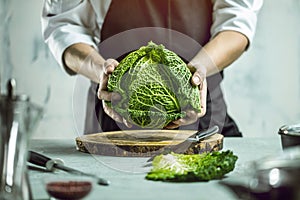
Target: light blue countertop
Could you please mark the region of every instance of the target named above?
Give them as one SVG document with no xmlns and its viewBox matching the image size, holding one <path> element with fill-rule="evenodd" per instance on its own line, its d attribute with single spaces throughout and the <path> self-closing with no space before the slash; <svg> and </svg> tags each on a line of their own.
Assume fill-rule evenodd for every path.
<svg viewBox="0 0 300 200">
<path fill-rule="evenodd" d="M 65 165 L 85 172 L 94 174 L 110 181 L 112 183 L 108 186 L 95 185 L 91 193 L 84 199 L 91 200 L 106 199 L 104 200 L 127 199 L 133 200 L 136 199 L 147 199 L 151 200 L 156 199 L 170 199 L 175 200 L 179 199 L 200 200 L 209 200 L 213 199 L 232 200 L 236 199 L 234 195 L 228 190 L 219 184 L 217 180 L 206 182 L 180 183 L 157 182 L 146 180 L 145 176 L 148 171 L 150 171 L 151 167 L 144 167 L 148 158 L 119 157 L 99 156 L 92 155 L 80 152 L 76 150 L 75 140 L 32 140 L 30 143 L 30 149 L 36 151 L 52 158 L 60 158 L 64 160 Z M 223 150 L 231 149 L 239 158 L 236 164 L 235 170 L 227 175 L 227 177 L 234 177 L 243 176 L 249 170 L 247 167 L 250 162 L 261 158 L 268 155 L 273 155 L 282 151 L 281 147 L 280 138 L 275 137 L 273 138 L 225 138 L 224 143 Z M 34 200 L 50 199 L 49 198 L 44 187 L 44 180 L 52 176 L 66 176 L 66 172 L 58 171 L 54 173 L 33 170 L 29 170 L 29 176 Z"/>
</svg>

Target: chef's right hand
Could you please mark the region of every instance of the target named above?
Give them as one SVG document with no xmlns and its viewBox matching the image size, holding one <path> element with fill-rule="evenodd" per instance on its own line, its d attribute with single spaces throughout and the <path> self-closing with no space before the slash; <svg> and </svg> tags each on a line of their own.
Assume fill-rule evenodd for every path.
<svg viewBox="0 0 300 200">
<path fill-rule="evenodd" d="M 119 64 L 115 59 L 109 59 L 105 60 L 98 52 L 95 48 L 87 44 L 83 43 L 77 43 L 68 47 L 65 51 L 63 55 L 63 60 L 65 65 L 68 72 L 72 74 L 80 74 L 88 78 L 94 82 L 99 84 L 99 88 L 97 92 L 97 95 L 100 100 L 102 100 L 105 113 L 109 116 L 114 120 L 118 122 L 124 123 L 126 126 L 130 127 L 131 125 L 122 117 L 111 108 L 106 105 L 105 101 L 110 101 L 114 102 L 120 100 L 121 96 L 116 93 L 108 92 L 107 88 L 108 80 L 110 75 Z"/>
<path fill-rule="evenodd" d="M 107 59 L 104 63 L 102 72 L 100 75 L 99 88 L 97 92 L 98 99 L 102 100 L 102 101 L 104 112 L 114 120 L 120 123 L 124 123 L 128 128 L 132 127 L 133 126 L 129 123 L 128 123 L 126 119 L 122 117 L 104 102 L 106 101 L 115 102 L 120 100 L 121 98 L 120 94 L 119 94 L 115 92 L 109 92 L 107 86 L 109 77 L 118 65 L 120 63 L 114 59 Z"/>
</svg>

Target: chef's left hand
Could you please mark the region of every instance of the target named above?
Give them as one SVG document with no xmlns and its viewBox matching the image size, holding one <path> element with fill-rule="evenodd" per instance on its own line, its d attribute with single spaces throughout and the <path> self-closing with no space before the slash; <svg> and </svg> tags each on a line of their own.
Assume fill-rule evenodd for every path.
<svg viewBox="0 0 300 200">
<path fill-rule="evenodd" d="M 197 68 L 197 69 L 190 63 L 187 65 L 193 74 L 191 81 L 192 85 L 197 86 L 199 89 L 201 107 L 201 111 L 199 112 L 194 111 L 196 110 L 186 110 L 186 117 L 173 121 L 170 123 L 165 127 L 164 128 L 168 129 L 172 129 L 179 128 L 177 127 L 195 123 L 199 118 L 205 115 L 206 111 L 206 105 L 207 91 L 206 70 L 203 68 Z"/>
</svg>

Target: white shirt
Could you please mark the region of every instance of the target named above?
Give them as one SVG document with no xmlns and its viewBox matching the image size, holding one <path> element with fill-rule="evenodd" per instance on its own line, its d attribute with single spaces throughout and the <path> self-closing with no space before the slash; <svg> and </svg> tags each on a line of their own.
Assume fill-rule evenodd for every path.
<svg viewBox="0 0 300 200">
<path fill-rule="evenodd" d="M 99 41 L 100 34 L 104 19 L 109 7 L 111 0 L 45 0 L 42 16 L 42 30 L 44 39 L 58 63 L 63 67 L 62 55 L 66 48 L 75 43 L 86 43 L 95 47 L 96 48 Z M 212 38 L 218 33 L 225 30 L 233 30 L 244 34 L 248 39 L 250 44 L 252 42 L 255 32 L 257 21 L 257 15 L 263 4 L 263 0 L 211 0 L 214 4 L 213 9 L 213 24 L 211 28 L 211 36 Z"/>
</svg>

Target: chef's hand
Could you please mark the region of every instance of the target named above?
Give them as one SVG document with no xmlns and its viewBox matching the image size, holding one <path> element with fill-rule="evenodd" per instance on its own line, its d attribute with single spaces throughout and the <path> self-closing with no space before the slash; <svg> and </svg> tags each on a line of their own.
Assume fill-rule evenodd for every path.
<svg viewBox="0 0 300 200">
<path fill-rule="evenodd" d="M 196 122 L 199 118 L 205 115 L 206 111 L 206 106 L 207 90 L 206 71 L 204 68 L 197 68 L 192 65 L 192 63 L 189 63 L 188 66 L 189 68 L 193 74 L 191 81 L 192 85 L 197 86 L 199 89 L 201 107 L 201 111 L 199 112 L 194 111 L 196 110 L 186 110 L 186 117 L 173 121 L 164 128 L 169 129 L 174 129 L 179 127 L 180 126 L 192 124 Z"/>
<path fill-rule="evenodd" d="M 120 123 L 124 123 L 129 129 L 132 125 L 129 123 L 122 117 L 104 102 L 106 101 L 110 101 L 113 103 L 120 100 L 121 98 L 120 94 L 113 92 L 109 92 L 107 89 L 108 80 L 110 75 L 115 69 L 118 66 L 119 62 L 113 59 L 108 59 L 104 62 L 103 69 L 103 73 L 100 74 L 99 88 L 97 93 L 98 99 L 102 100 L 103 108 L 106 114 L 109 116 L 114 120 Z"/>
</svg>

